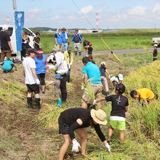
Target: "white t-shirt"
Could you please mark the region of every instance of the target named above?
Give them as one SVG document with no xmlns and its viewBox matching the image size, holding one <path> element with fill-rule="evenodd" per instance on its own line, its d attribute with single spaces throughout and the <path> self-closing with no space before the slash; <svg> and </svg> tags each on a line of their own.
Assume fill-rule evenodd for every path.
<svg viewBox="0 0 160 160">
<path fill-rule="evenodd" d="M 28 57 L 24 59 L 23 64 L 24 69 L 25 73 L 25 84 L 36 84 L 36 80 L 31 70 L 31 68 L 36 68 L 35 62 L 34 59 L 30 58 L 32 57 Z"/>
</svg>

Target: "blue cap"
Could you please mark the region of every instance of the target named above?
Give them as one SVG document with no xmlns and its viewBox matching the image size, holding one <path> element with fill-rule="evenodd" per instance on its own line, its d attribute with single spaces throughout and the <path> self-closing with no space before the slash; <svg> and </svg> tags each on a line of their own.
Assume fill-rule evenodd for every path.
<svg viewBox="0 0 160 160">
<path fill-rule="evenodd" d="M 57 73 L 55 77 L 53 78 L 62 79 L 64 78 L 60 75 L 62 74 Z"/>
</svg>

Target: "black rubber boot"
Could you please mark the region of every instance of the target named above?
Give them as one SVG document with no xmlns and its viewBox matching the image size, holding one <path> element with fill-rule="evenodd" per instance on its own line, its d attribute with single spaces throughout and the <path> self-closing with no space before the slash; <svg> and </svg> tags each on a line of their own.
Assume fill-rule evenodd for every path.
<svg viewBox="0 0 160 160">
<path fill-rule="evenodd" d="M 69 84 L 70 80 L 70 75 L 67 75 L 67 81 Z"/>
<path fill-rule="evenodd" d="M 81 56 L 81 52 L 79 52 L 79 56 Z"/>
<path fill-rule="evenodd" d="M 31 109 L 33 109 L 32 102 L 32 98 L 31 97 L 27 97 L 28 108 Z"/>
<path fill-rule="evenodd" d="M 77 56 L 77 52 L 75 52 L 75 56 Z"/>
<path fill-rule="evenodd" d="M 62 103 L 67 102 L 66 100 L 67 98 L 67 93 L 62 93 Z"/>
<path fill-rule="evenodd" d="M 36 109 L 39 110 L 40 108 L 40 98 L 35 98 L 36 104 Z"/>
</svg>

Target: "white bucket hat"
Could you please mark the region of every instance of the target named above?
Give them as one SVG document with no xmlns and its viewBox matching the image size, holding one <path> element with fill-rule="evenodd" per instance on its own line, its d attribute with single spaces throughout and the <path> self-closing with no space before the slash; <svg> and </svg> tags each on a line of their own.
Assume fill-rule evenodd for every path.
<svg viewBox="0 0 160 160">
<path fill-rule="evenodd" d="M 2 27 L 2 31 L 4 31 L 8 30 L 8 26 L 7 25 L 3 25 Z"/>
<path fill-rule="evenodd" d="M 105 65 L 106 67 L 106 63 L 105 62 L 101 62 L 101 65 Z"/>
<path fill-rule="evenodd" d="M 153 45 L 157 47 L 159 45 L 155 44 Z"/>
<path fill-rule="evenodd" d="M 101 109 L 97 110 L 93 109 L 91 111 L 91 116 L 95 122 L 99 124 L 106 125 L 107 123 L 106 117 L 106 113 L 102 110 Z"/>
</svg>

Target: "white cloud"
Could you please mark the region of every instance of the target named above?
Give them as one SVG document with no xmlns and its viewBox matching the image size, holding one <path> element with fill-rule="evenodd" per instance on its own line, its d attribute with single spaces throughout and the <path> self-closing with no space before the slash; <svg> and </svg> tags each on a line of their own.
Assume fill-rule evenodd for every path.
<svg viewBox="0 0 160 160">
<path fill-rule="evenodd" d="M 132 15 L 136 15 L 140 16 L 145 15 L 146 11 L 147 8 L 142 6 L 136 6 L 136 7 L 132 9 L 129 9 L 127 10 L 127 14 Z"/>
<path fill-rule="evenodd" d="M 36 13 L 41 11 L 41 8 L 37 8 L 29 10 L 28 9 L 28 13 Z"/>
<path fill-rule="evenodd" d="M 80 12 L 79 13 L 80 15 L 82 11 L 83 14 L 86 14 L 92 11 L 94 7 L 90 5 L 89 5 L 86 7 L 81 8 Z"/>
<path fill-rule="evenodd" d="M 59 15 L 55 15 L 57 16 L 54 16 L 48 19 L 52 20 L 56 19 L 57 20 L 61 18 Z"/>
<path fill-rule="evenodd" d="M 68 19 L 73 20 L 77 19 L 77 17 L 75 16 L 69 16 Z"/>
<path fill-rule="evenodd" d="M 160 4 L 158 3 L 156 3 L 154 8 L 153 11 L 154 12 L 160 11 Z"/>
<path fill-rule="evenodd" d="M 60 6 L 57 8 L 63 9 L 65 7 L 61 5 L 62 6 Z"/>
<path fill-rule="evenodd" d="M 101 10 L 98 10 L 97 13 L 99 13 L 103 12 L 102 8 Z"/>
</svg>

